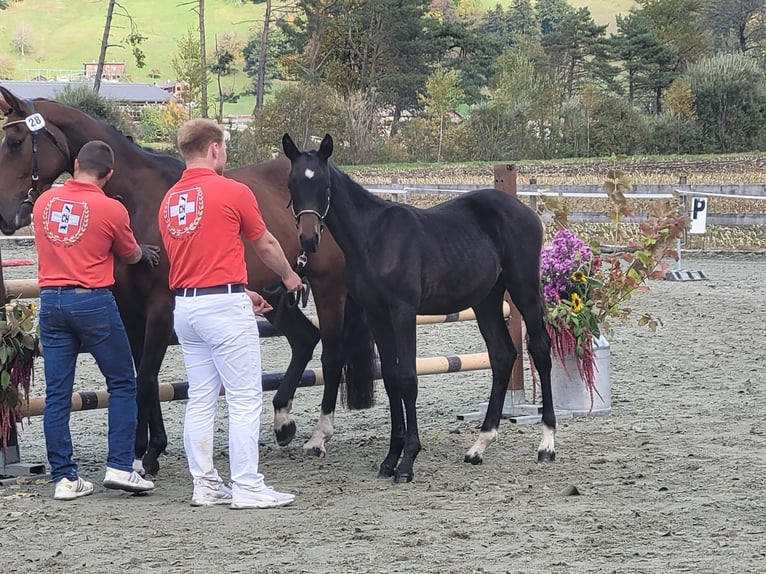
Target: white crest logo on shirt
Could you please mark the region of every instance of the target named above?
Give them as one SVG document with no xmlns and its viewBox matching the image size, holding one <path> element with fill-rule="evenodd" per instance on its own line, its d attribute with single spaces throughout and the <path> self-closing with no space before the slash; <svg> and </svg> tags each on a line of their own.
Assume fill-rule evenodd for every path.
<svg viewBox="0 0 766 574">
<path fill-rule="evenodd" d="M 43 215 L 46 236 L 52 243 L 66 243 L 70 244 L 78 242 L 87 228 L 89 219 L 89 208 L 87 203 L 82 201 L 76 201 L 54 197 L 46 204 Z"/>
<path fill-rule="evenodd" d="M 204 199 L 202 189 L 197 187 L 172 192 L 166 199 L 163 206 L 163 214 L 164 220 L 169 232 L 172 236 L 177 237 L 193 233 L 197 228 L 202 218 L 204 207 Z"/>
</svg>

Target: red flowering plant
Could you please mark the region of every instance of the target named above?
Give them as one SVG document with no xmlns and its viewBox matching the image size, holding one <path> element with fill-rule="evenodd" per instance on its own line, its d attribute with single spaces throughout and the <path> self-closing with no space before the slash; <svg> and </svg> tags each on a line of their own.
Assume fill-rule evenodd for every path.
<svg viewBox="0 0 766 574">
<path fill-rule="evenodd" d="M 16 423 L 21 420 L 23 405 L 29 401 L 29 393 L 33 375 L 34 358 L 39 355 L 39 334 L 34 319 L 35 306 L 18 300 L 14 300 L 0 308 L 0 377 L 0 444 L 5 452 Z"/>
</svg>

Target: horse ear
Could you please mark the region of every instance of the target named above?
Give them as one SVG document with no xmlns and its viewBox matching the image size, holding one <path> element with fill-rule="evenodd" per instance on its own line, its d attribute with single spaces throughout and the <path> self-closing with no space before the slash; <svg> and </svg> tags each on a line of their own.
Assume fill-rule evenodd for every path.
<svg viewBox="0 0 766 574">
<path fill-rule="evenodd" d="M 332 138 L 329 134 L 325 134 L 318 151 L 318 155 L 325 160 L 329 159 L 333 152 L 333 147 L 334 147 Z"/>
<path fill-rule="evenodd" d="M 0 100 L 0 108 L 5 115 L 8 115 L 11 111 L 15 110 L 22 115 L 26 115 L 25 104 L 18 99 L 12 92 L 6 88 L 0 86 L 0 94 L 4 102 Z"/>
<path fill-rule="evenodd" d="M 11 103 L 15 98 L 12 93 L 5 88 L 0 85 L 0 95 L 2 95 L 2 100 L 0 100 L 0 110 L 4 115 L 8 115 L 13 109 Z"/>
<path fill-rule="evenodd" d="M 288 133 L 285 133 L 282 138 L 282 144 L 283 150 L 286 156 L 292 161 L 294 161 L 300 155 L 300 151 L 294 143 L 292 139 Z"/>
</svg>

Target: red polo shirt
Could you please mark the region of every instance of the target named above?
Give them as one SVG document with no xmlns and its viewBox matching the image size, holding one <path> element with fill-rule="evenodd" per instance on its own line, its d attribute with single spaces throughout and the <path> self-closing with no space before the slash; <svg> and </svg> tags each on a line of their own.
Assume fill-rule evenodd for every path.
<svg viewBox="0 0 766 574">
<path fill-rule="evenodd" d="M 170 261 L 169 285 L 171 289 L 187 287 L 208 287 L 230 283 L 247 284 L 247 272 L 244 255 L 243 235 L 250 240 L 257 240 L 267 231 L 254 194 L 246 185 L 222 176 L 207 168 L 191 168 L 185 170 L 181 178 L 167 193 L 160 207 L 159 223 L 162 239 Z"/>
<path fill-rule="evenodd" d="M 38 280 L 40 287 L 70 286 L 74 285 L 90 288 L 109 287 L 114 284 L 114 255 L 124 259 L 134 255 L 137 244 L 131 229 L 129 215 L 125 207 L 118 201 L 106 196 L 97 185 L 70 179 L 61 187 L 48 190 L 40 195 L 33 207 L 34 236 L 38 253 Z"/>
</svg>

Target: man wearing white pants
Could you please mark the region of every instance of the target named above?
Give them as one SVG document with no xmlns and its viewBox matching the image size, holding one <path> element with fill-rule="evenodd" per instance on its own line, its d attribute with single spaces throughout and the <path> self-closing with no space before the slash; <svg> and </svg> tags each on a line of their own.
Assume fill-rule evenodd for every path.
<svg viewBox="0 0 766 574">
<path fill-rule="evenodd" d="M 226 160 L 226 146 L 222 129 L 210 120 L 197 119 L 187 122 L 177 132 L 178 145 L 187 165 L 181 178 L 166 194 L 159 212 L 160 230 L 170 263 L 169 284 L 176 294 L 174 317 L 176 334 L 182 347 L 189 385 L 184 426 L 184 443 L 194 487 L 191 504 L 195 506 L 230 504 L 233 509 L 267 508 L 291 504 L 295 497 L 268 487 L 258 469 L 260 418 L 262 407 L 261 364 L 258 330 L 254 313 L 272 309 L 260 295 L 245 288 L 247 277 L 242 236 L 249 240 L 258 255 L 269 268 L 279 275 L 288 291 L 295 292 L 302 288 L 301 279 L 291 268 L 280 245 L 265 226 L 252 191 L 245 185 L 222 176 Z M 229 419 L 229 450 L 232 485 L 228 488 L 213 464 L 214 423 L 221 384 L 225 388 Z"/>
</svg>

